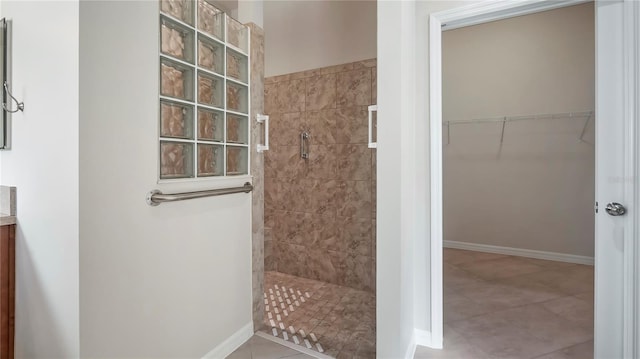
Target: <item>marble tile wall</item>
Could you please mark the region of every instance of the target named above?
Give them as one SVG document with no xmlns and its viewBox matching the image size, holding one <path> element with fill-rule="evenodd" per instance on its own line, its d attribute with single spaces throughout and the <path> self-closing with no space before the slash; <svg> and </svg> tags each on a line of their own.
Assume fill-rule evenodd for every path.
<svg viewBox="0 0 640 359">
<path fill-rule="evenodd" d="M 375 292 L 375 150 L 367 148 L 368 120 L 367 106 L 376 103 L 376 59 L 273 77 L 265 79 L 265 112 L 271 116 L 270 149 L 265 156 L 265 269 Z M 303 130 L 310 133 L 310 158 L 305 160 L 300 157 L 300 134 Z"/>
<path fill-rule="evenodd" d="M 257 152 L 257 147 L 253 144 L 250 148 L 251 164 L 251 171 L 253 179 L 252 205 L 252 278 L 253 312 L 254 328 L 261 328 L 264 315 L 264 303 L 263 299 L 264 285 L 264 274 L 265 254 L 264 241 L 265 237 L 264 222 L 264 155 Z M 246 25 L 251 29 L 250 39 L 251 79 L 251 115 L 251 144 L 263 143 L 263 127 L 255 121 L 256 115 L 264 113 L 264 31 L 257 25 L 250 23 Z"/>
</svg>

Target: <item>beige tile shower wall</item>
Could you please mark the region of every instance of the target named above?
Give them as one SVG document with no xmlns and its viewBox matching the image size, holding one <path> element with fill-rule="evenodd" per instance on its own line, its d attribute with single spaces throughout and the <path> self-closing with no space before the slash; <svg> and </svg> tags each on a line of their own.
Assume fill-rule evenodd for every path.
<svg viewBox="0 0 640 359">
<path fill-rule="evenodd" d="M 375 290 L 375 151 L 367 148 L 368 115 L 367 106 L 375 103 L 376 75 L 376 59 L 273 77 L 265 78 L 265 111 L 271 117 L 270 150 L 265 156 L 265 263 L 266 269 L 371 291 Z M 310 133 L 310 158 L 305 160 L 300 157 L 300 135 L 303 130 Z"/>
</svg>

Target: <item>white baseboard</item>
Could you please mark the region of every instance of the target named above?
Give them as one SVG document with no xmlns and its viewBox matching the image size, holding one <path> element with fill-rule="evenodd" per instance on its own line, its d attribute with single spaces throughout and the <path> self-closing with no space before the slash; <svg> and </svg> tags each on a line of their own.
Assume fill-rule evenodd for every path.
<svg viewBox="0 0 640 359">
<path fill-rule="evenodd" d="M 416 334 L 414 329 L 414 332 L 411 337 L 411 340 L 406 350 L 406 352 L 404 358 L 407 359 L 412 359 L 414 358 L 417 345 L 416 344 Z"/>
<path fill-rule="evenodd" d="M 205 359 L 222 359 L 227 357 L 248 340 L 253 336 L 254 332 L 253 327 L 253 323 L 251 322 L 244 326 L 208 353 L 202 357 Z"/>
<path fill-rule="evenodd" d="M 592 257 L 583 256 L 560 253 L 508 247 L 497 246 L 464 242 L 452 241 L 445 241 L 443 243 L 444 248 L 451 248 L 474 251 L 508 255 L 525 257 L 539 259 L 564 262 L 587 265 L 594 265 L 594 258 Z"/>
<path fill-rule="evenodd" d="M 442 338 L 437 339 L 432 337 L 432 333 L 428 331 L 418 329 L 414 329 L 414 333 L 416 340 L 416 345 L 436 349 L 442 349 L 443 342 Z"/>
</svg>

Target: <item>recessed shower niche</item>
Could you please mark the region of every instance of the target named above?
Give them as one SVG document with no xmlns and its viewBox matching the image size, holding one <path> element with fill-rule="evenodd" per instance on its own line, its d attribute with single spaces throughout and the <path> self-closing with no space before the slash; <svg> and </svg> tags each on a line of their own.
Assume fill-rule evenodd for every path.
<svg viewBox="0 0 640 359">
<path fill-rule="evenodd" d="M 159 57 L 160 61 L 160 90 L 159 99 L 160 107 L 159 156 L 160 180 L 206 178 L 245 175 L 249 174 L 249 89 L 249 28 L 233 19 L 206 0 L 161 0 L 159 17 L 160 35 Z"/>
</svg>

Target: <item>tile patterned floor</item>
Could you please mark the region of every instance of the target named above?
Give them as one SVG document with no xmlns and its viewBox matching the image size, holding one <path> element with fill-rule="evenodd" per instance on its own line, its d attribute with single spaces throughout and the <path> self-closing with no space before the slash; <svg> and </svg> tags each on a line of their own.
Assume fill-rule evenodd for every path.
<svg viewBox="0 0 640 359">
<path fill-rule="evenodd" d="M 319 352 L 339 359 L 348 358 L 375 358 L 375 294 L 350 288 L 275 272 L 265 272 L 265 326 L 259 330 L 263 332 Z"/>
<path fill-rule="evenodd" d="M 502 358 L 525 359 L 531 358 L 550 359 L 580 359 L 593 358 L 593 267 L 573 264 L 452 249 L 445 249 L 444 254 L 444 350 L 435 350 L 419 347 L 414 358 L 446 358 L 467 359 Z"/>
<path fill-rule="evenodd" d="M 415 359 L 430 358 L 481 359 L 490 358 L 537 359 L 584 359 L 593 357 L 593 267 L 556 262 L 452 249 L 444 249 L 444 285 L 445 350 L 434 350 L 418 347 Z M 293 342 L 298 339 L 299 345 L 319 351 L 318 343 L 324 354 L 339 358 L 375 358 L 375 296 L 371 293 L 274 272 L 266 272 L 265 277 L 266 298 L 272 318 L 266 317 L 263 332 Z M 227 358 L 236 359 L 299 359 L 312 357 L 276 343 L 255 336 Z"/>
<path fill-rule="evenodd" d="M 279 359 L 283 358 L 292 359 L 310 359 L 314 357 L 301 353 L 295 350 L 254 335 L 252 338 L 226 358 L 229 359 Z"/>
</svg>

